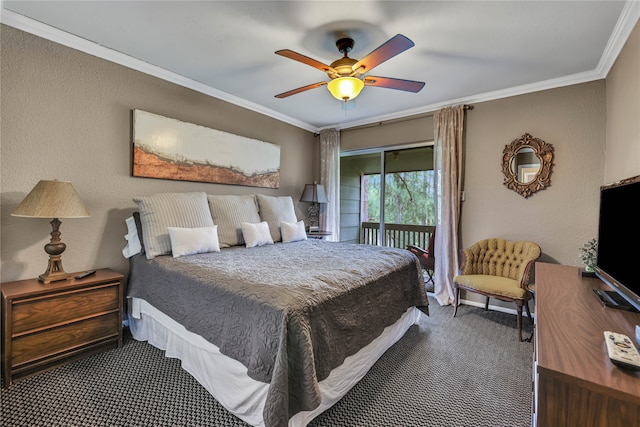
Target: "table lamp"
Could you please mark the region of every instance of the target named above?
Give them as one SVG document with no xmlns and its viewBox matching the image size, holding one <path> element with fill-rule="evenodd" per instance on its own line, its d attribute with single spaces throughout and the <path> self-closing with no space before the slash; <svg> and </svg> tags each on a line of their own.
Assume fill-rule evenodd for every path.
<svg viewBox="0 0 640 427">
<path fill-rule="evenodd" d="M 25 198 L 11 214 L 12 216 L 38 218 L 53 218 L 50 223 L 52 227 L 51 241 L 43 247 L 50 258 L 45 273 L 39 276 L 39 280 L 46 284 L 56 281 L 69 279 L 62 266 L 61 255 L 67 247 L 60 239 L 61 234 L 59 230 L 61 222 L 58 218 L 83 218 L 91 216 L 70 182 L 54 180 L 50 181 L 40 180 L 37 184 Z"/>
<path fill-rule="evenodd" d="M 329 201 L 326 196 L 325 190 L 323 185 L 316 182 L 312 184 L 306 184 L 300 201 L 305 202 L 311 202 L 308 212 L 309 227 L 309 231 L 319 231 L 319 203 L 328 203 Z"/>
</svg>

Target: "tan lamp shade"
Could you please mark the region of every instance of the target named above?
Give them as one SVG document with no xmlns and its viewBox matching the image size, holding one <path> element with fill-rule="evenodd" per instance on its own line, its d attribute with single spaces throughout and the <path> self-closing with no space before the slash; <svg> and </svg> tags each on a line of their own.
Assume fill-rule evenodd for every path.
<svg viewBox="0 0 640 427">
<path fill-rule="evenodd" d="M 22 217 L 47 218 L 83 218 L 91 216 L 85 207 L 79 196 L 70 182 L 54 180 L 40 180 L 31 191 L 12 213 L 11 216 Z"/>
<path fill-rule="evenodd" d="M 68 275 L 62 267 L 61 255 L 67 247 L 60 239 L 61 234 L 59 228 L 61 223 L 59 218 L 83 218 L 91 216 L 70 182 L 52 180 L 54 181 L 41 180 L 10 215 L 18 217 L 53 218 L 50 223 L 52 227 L 51 240 L 44 248 L 49 257 L 49 262 L 45 273 L 39 276 L 39 280 L 45 284 L 68 279 Z"/>
</svg>

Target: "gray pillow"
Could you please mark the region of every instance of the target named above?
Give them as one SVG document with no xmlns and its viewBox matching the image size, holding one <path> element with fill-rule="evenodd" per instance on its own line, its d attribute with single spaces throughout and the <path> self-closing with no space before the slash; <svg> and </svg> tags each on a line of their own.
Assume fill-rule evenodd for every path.
<svg viewBox="0 0 640 427">
<path fill-rule="evenodd" d="M 243 238 L 241 225 L 243 222 L 252 223 L 261 223 L 255 198 L 253 195 L 207 195 L 209 207 L 213 221 L 218 227 L 218 233 L 220 248 L 241 245 L 245 243 Z"/>
<path fill-rule="evenodd" d="M 147 259 L 152 259 L 159 255 L 171 254 L 171 244 L 167 227 L 209 227 L 214 226 L 205 192 L 194 192 L 192 193 L 160 193 L 149 196 L 132 198 L 138 206 L 142 228 L 142 237 Z"/>
<path fill-rule="evenodd" d="M 261 221 L 265 221 L 268 223 L 271 235 L 274 242 L 282 241 L 280 226 L 282 221 L 296 224 L 297 220 L 292 198 L 289 196 L 282 196 L 276 197 L 261 195 L 257 195 L 260 217 Z"/>
</svg>

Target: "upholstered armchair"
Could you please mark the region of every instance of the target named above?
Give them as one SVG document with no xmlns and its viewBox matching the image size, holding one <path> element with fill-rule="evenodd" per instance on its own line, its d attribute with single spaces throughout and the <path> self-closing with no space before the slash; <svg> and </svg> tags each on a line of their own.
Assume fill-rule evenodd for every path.
<svg viewBox="0 0 640 427">
<path fill-rule="evenodd" d="M 530 269 L 541 254 L 540 246 L 532 242 L 522 241 L 514 242 L 502 239 L 491 238 L 482 240 L 464 250 L 460 274 L 453 278 L 455 292 L 454 313 L 454 318 L 459 304 L 459 298 L 461 289 L 486 296 L 485 309 L 487 311 L 490 297 L 505 301 L 515 302 L 517 309 L 517 318 L 518 338 L 522 342 L 522 310 L 523 304 L 530 320 L 532 319 L 528 303 L 532 295 L 527 289 Z"/>
</svg>

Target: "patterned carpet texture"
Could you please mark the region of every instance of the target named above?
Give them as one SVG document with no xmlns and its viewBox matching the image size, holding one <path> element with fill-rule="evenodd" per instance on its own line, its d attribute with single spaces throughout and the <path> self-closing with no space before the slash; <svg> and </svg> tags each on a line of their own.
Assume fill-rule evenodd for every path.
<svg viewBox="0 0 640 427">
<path fill-rule="evenodd" d="M 461 426 L 514 427 L 530 425 L 533 343 L 517 341 L 516 316 L 469 306 L 460 306 L 456 319 L 452 317 L 452 307 L 441 307 L 431 298 L 430 317 L 423 316 L 419 324 L 413 326 L 401 340 L 384 354 L 367 375 L 341 401 L 311 422 L 310 427 L 374 427 L 378 426 L 453 427 Z M 165 358 L 163 352 L 145 343 L 135 341 L 127 334 L 123 348 L 102 353 L 16 382 L 10 389 L 2 387 L 0 425 L 8 427 L 116 427 L 182 426 L 189 427 L 247 427 L 245 423 L 226 411 L 185 371 L 181 369 L 179 360 Z M 529 321 L 525 317 L 523 335 L 530 333 Z"/>
</svg>

